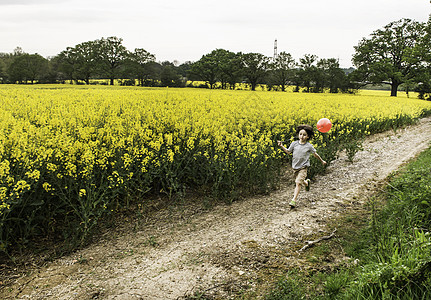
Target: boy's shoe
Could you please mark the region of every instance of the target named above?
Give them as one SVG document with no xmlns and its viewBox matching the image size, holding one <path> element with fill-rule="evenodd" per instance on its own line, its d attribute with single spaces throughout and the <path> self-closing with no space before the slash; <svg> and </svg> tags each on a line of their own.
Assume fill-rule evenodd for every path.
<svg viewBox="0 0 431 300">
<path fill-rule="evenodd" d="M 310 186 L 311 180 L 309 179 L 304 180 L 307 182 L 307 185 L 305 185 L 305 190 L 308 191 L 310 190 Z"/>
<path fill-rule="evenodd" d="M 295 208 L 296 204 L 296 203 L 293 199 L 289 204 L 291 208 Z"/>
</svg>

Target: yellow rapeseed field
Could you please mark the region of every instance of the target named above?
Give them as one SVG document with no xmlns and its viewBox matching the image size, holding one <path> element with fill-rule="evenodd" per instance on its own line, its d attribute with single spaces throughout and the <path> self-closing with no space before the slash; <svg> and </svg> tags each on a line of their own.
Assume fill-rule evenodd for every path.
<svg viewBox="0 0 431 300">
<path fill-rule="evenodd" d="M 97 86 L 43 85 L 26 86 L 0 85 L 0 245 L 4 250 L 12 242 L 19 242 L 22 237 L 56 231 L 55 224 L 60 223 L 73 225 L 85 234 L 103 214 L 142 198 L 148 193 L 166 193 L 170 196 L 184 193 L 189 188 L 207 191 L 218 197 L 228 197 L 245 190 L 255 191 L 265 189 L 275 180 L 275 175 L 285 157 L 276 146 L 276 139 L 293 141 L 295 125 L 306 123 L 313 125 L 322 117 L 330 118 L 334 126 L 328 134 L 318 134 L 312 142 L 320 153 L 332 157 L 346 142 L 360 139 L 366 135 L 411 123 L 422 116 L 431 113 L 431 103 L 402 95 L 396 98 L 386 96 L 389 92 L 361 92 L 357 95 L 337 94 L 321 94 L 193 89 L 151 88 Z"/>
</svg>

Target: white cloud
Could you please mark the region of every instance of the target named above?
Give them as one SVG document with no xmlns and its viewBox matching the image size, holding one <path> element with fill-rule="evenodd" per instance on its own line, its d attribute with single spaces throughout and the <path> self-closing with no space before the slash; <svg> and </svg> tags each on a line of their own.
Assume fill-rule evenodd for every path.
<svg viewBox="0 0 431 300">
<path fill-rule="evenodd" d="M 12 5 L 15 6 L 34 5 L 38 5 L 48 3 L 58 3 L 67 1 L 65 0 L 0 0 L 0 6 Z"/>
</svg>

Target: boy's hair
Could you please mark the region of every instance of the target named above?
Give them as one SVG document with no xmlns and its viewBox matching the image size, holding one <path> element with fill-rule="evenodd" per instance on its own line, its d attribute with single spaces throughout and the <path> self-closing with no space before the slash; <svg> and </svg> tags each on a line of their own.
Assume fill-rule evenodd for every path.
<svg viewBox="0 0 431 300">
<path fill-rule="evenodd" d="M 313 127 L 307 124 L 300 124 L 302 125 L 298 125 L 296 129 L 296 134 L 298 135 L 301 130 L 305 130 L 307 133 L 309 137 L 309 140 L 313 138 L 314 136 L 314 134 Z"/>
</svg>

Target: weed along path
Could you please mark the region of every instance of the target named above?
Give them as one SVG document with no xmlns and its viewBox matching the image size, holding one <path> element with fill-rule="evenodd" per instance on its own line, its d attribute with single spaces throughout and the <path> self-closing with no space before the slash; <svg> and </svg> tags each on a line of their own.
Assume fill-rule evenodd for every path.
<svg viewBox="0 0 431 300">
<path fill-rule="evenodd" d="M 409 127 L 372 136 L 364 140 L 363 151 L 357 152 L 352 165 L 343 154 L 328 167 L 326 174 L 316 177 L 309 192 L 301 191 L 297 209 L 290 210 L 287 205 L 293 193 L 293 184 L 291 180 L 269 195 L 252 197 L 227 205 L 220 205 L 209 210 L 186 204 L 173 208 L 164 208 L 152 214 L 133 221 L 138 223 L 125 222 L 124 228 L 105 233 L 98 241 L 84 249 L 46 264 L 14 279 L 0 291 L 0 298 L 5 299 L 184 299 L 192 296 L 203 295 L 220 299 L 228 299 L 242 293 L 256 299 L 269 278 L 273 279 L 287 272 L 289 268 L 300 266 L 307 250 L 300 251 L 309 241 L 334 237 L 333 230 L 326 226 L 329 220 L 359 208 L 386 177 L 400 166 L 431 145 L 431 118 L 427 117 Z M 339 255 L 328 258 L 340 262 L 347 261 L 348 257 Z"/>
</svg>

